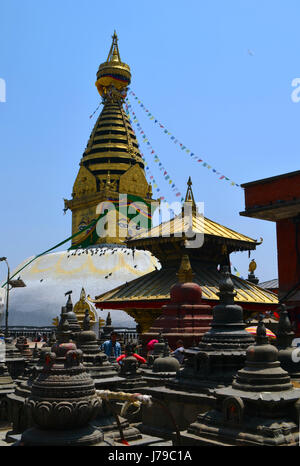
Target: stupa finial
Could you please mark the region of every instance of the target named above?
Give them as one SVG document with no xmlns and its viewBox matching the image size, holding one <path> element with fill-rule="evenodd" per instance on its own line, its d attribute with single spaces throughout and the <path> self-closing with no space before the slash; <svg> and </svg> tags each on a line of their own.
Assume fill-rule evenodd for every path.
<svg viewBox="0 0 300 466">
<path fill-rule="evenodd" d="M 72 301 L 71 296 L 72 291 L 69 292 L 65 294 L 69 295 L 68 296 L 67 302 L 66 304 L 66 308 L 67 312 L 69 312 L 73 310 L 73 305 Z"/>
<path fill-rule="evenodd" d="M 61 314 L 60 321 L 58 327 L 57 333 L 58 341 L 59 343 L 68 342 L 69 342 L 72 333 L 69 328 L 70 328 L 69 323 L 67 319 L 67 309 L 64 305 L 61 309 Z"/>
<path fill-rule="evenodd" d="M 112 44 L 106 61 L 108 62 L 113 61 L 117 61 L 121 62 L 120 56 L 118 48 L 118 39 L 115 29 L 112 38 Z"/>
<path fill-rule="evenodd" d="M 266 331 L 265 323 L 264 325 L 263 319 L 260 319 L 256 331 L 256 345 L 262 345 L 267 344 L 269 343 Z"/>
<path fill-rule="evenodd" d="M 84 331 L 89 330 L 90 330 L 90 322 L 89 311 L 90 310 L 86 309 L 85 314 L 83 321 L 83 329 Z"/>
<path fill-rule="evenodd" d="M 111 316 L 109 311 L 106 318 L 106 326 L 111 326 L 112 322 Z"/>
<path fill-rule="evenodd" d="M 188 254 L 184 254 L 182 257 L 180 266 L 179 270 L 177 274 L 178 280 L 181 283 L 185 283 L 192 282 L 193 280 L 194 273 L 193 273 Z"/>
<path fill-rule="evenodd" d="M 237 294 L 235 290 L 234 291 L 234 287 L 229 270 L 229 266 L 223 266 L 221 270 L 221 278 L 219 286 L 219 290 L 220 290 L 217 294 L 220 298 L 220 302 L 227 304 L 234 304 L 234 298 Z"/>
<path fill-rule="evenodd" d="M 292 327 L 288 312 L 285 304 L 281 304 L 280 307 L 281 311 L 280 313 L 280 317 L 278 325 L 278 334 L 282 334 L 289 335 L 293 334 Z"/>
<path fill-rule="evenodd" d="M 106 61 L 100 65 L 99 69 L 97 73 L 97 78 L 96 85 L 99 92 L 102 97 L 105 98 L 110 88 L 113 87 L 120 92 L 124 91 L 130 83 L 131 77 L 130 68 L 127 64 L 122 62 L 120 56 L 118 45 L 118 38 L 115 30 L 112 39 L 112 43 Z"/>
</svg>

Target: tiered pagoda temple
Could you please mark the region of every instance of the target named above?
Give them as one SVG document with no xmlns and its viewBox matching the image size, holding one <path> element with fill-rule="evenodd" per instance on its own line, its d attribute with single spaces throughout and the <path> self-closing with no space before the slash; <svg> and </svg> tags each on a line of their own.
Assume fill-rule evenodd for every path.
<svg viewBox="0 0 300 466">
<path fill-rule="evenodd" d="M 143 332 L 149 331 L 155 319 L 161 315 L 163 306 L 170 302 L 170 289 L 178 280 L 177 274 L 184 254 L 189 257 L 191 268 L 194 274 L 193 281 L 201 287 L 203 301 L 211 306 L 218 304 L 219 266 L 226 265 L 230 267 L 230 253 L 238 251 L 252 251 L 261 243 L 253 239 L 206 218 L 199 214 L 193 195 L 191 178 L 189 179 L 186 196 L 182 213 L 168 221 L 154 227 L 150 231 L 140 233 L 128 239 L 127 243 L 128 247 L 148 250 L 159 259 L 162 267 L 96 297 L 92 302 L 100 309 L 123 309 L 139 323 Z M 253 312 L 272 310 L 278 305 L 278 299 L 275 294 L 239 277 L 231 275 L 236 293 L 235 301 L 243 307 L 246 317 Z M 203 244 L 196 247 L 189 247 L 191 238 L 204 234 Z M 183 213 L 188 212 L 189 231 L 187 235 L 186 217 Z"/>
</svg>

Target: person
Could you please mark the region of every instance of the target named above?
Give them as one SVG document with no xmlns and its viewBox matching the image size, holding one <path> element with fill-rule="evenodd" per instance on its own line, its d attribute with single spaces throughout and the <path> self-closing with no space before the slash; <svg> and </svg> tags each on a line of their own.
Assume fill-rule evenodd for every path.
<svg viewBox="0 0 300 466">
<path fill-rule="evenodd" d="M 184 349 L 183 342 L 182 340 L 178 340 L 176 343 L 176 348 L 171 354 L 178 360 L 180 364 L 182 364 L 184 359 Z"/>
<path fill-rule="evenodd" d="M 126 356 L 131 355 L 135 357 L 140 364 L 146 364 L 146 360 L 143 357 L 136 353 L 131 352 L 133 348 L 133 346 L 132 346 L 129 351 L 129 353 L 127 348 L 125 348 L 125 354 L 120 355 L 116 360 L 120 366 L 122 363 L 122 358 L 123 360 Z"/>
<path fill-rule="evenodd" d="M 154 345 L 159 342 L 158 341 L 157 339 L 153 339 L 148 342 L 147 347 L 148 352 L 147 353 L 147 358 L 148 356 L 153 354 L 154 346 Z"/>
<path fill-rule="evenodd" d="M 101 348 L 105 353 L 108 357 L 112 357 L 116 358 L 120 356 L 121 354 L 121 346 L 119 342 L 117 342 L 117 333 L 115 332 L 111 332 L 110 336 L 110 340 L 105 341 L 101 346 Z"/>
</svg>

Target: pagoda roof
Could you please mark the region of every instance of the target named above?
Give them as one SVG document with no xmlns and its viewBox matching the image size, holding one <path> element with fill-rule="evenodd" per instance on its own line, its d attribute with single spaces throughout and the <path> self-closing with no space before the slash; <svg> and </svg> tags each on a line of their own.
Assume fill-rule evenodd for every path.
<svg viewBox="0 0 300 466">
<path fill-rule="evenodd" d="M 247 250 L 255 249 L 257 245 L 261 243 L 256 240 L 238 232 L 200 215 L 194 211 L 192 214 L 191 226 L 193 234 L 204 234 L 205 239 L 224 239 L 228 243 L 236 244 L 237 248 Z M 181 213 L 172 219 L 155 226 L 148 231 L 130 237 L 127 242 L 130 246 L 150 244 L 154 241 L 161 239 L 165 241 L 168 236 L 181 241 L 184 236 L 184 225 L 186 224 Z M 192 236 L 189 233 L 189 238 Z"/>
<path fill-rule="evenodd" d="M 164 267 L 159 270 L 156 270 L 124 284 L 98 296 L 90 300 L 99 308 L 109 308 L 114 309 L 116 304 L 120 310 L 121 306 L 133 308 L 140 307 L 138 303 L 144 302 L 153 303 L 154 309 L 156 302 L 168 301 L 170 298 L 170 289 L 178 280 L 177 275 L 178 267 L 175 266 L 171 267 Z M 278 296 L 270 291 L 262 288 L 252 283 L 233 275 L 230 275 L 236 292 L 235 301 L 242 304 L 253 304 L 278 305 Z M 202 298 L 205 300 L 218 301 L 219 298 L 217 294 L 219 291 L 220 273 L 217 269 L 209 264 L 205 264 L 200 262 L 193 262 L 192 267 L 194 276 L 192 281 L 200 285 L 202 292 Z"/>
<path fill-rule="evenodd" d="M 279 287 L 279 284 L 278 279 L 273 279 L 271 280 L 270 280 L 263 282 L 260 283 L 260 287 L 264 288 L 265 289 L 274 289 Z"/>
</svg>

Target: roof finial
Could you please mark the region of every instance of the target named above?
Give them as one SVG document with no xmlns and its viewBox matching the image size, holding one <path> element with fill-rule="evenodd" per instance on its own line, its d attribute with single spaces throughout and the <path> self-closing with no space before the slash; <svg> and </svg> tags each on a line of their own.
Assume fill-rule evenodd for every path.
<svg viewBox="0 0 300 466">
<path fill-rule="evenodd" d="M 113 41 L 106 61 L 108 62 L 112 61 L 116 61 L 121 62 L 118 46 L 118 39 L 115 29 L 112 37 Z"/>
<path fill-rule="evenodd" d="M 196 204 L 194 198 L 193 192 L 191 187 L 192 185 L 192 181 L 190 176 L 187 182 L 187 186 L 188 186 L 185 198 L 185 202 L 188 202 L 192 204 L 192 209 L 193 211 L 197 209 Z"/>
</svg>

